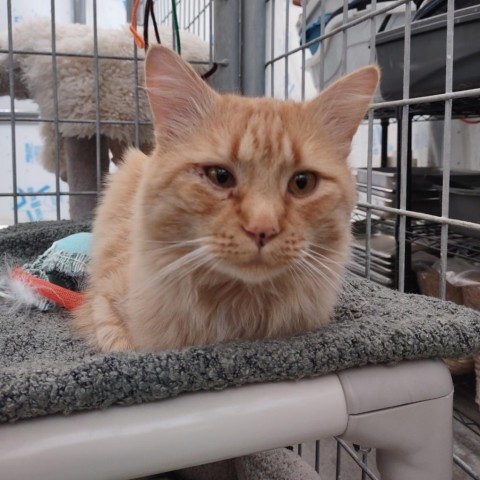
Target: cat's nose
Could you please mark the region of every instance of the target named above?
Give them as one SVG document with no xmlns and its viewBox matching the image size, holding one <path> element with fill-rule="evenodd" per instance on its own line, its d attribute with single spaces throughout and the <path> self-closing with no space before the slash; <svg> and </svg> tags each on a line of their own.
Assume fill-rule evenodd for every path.
<svg viewBox="0 0 480 480">
<path fill-rule="evenodd" d="M 253 225 L 249 225 L 248 228 L 242 227 L 246 234 L 255 241 L 256 244 L 259 249 L 266 245 L 273 238 L 278 235 L 279 231 L 278 227 L 275 225 L 268 226 L 266 225 L 259 225 L 257 226 Z"/>
</svg>

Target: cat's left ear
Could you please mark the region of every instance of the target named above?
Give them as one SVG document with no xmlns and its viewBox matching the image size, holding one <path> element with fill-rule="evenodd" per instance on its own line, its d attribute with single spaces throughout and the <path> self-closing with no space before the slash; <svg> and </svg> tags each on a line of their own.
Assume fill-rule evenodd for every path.
<svg viewBox="0 0 480 480">
<path fill-rule="evenodd" d="M 352 138 L 365 115 L 374 94 L 377 88 L 380 77 L 380 70 L 375 66 L 371 65 L 357 70 L 334 83 L 312 100 L 306 104 L 307 111 L 310 117 L 322 129 L 327 128 L 335 141 L 349 149 Z"/>
<path fill-rule="evenodd" d="M 159 45 L 152 45 L 149 49 L 145 61 L 145 80 L 155 128 L 158 140 L 176 140 L 187 137 L 191 131 L 195 129 L 212 108 L 218 96 L 200 77 L 191 66 L 172 50 Z"/>
</svg>

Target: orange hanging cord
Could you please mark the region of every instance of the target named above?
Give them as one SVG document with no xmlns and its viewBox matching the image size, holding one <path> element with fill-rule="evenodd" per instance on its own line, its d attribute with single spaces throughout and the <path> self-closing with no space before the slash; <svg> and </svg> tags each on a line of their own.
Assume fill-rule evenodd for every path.
<svg viewBox="0 0 480 480">
<path fill-rule="evenodd" d="M 153 0 L 147 0 L 145 7 L 144 30 L 144 34 L 143 39 L 137 30 L 137 15 L 141 0 L 136 0 L 132 12 L 132 16 L 130 26 L 130 31 L 138 48 L 144 49 L 148 49 L 148 19 L 151 15 L 154 26 L 156 39 L 159 44 L 161 43 L 158 28 L 153 9 Z M 215 73 L 218 67 L 217 63 L 213 61 L 212 67 L 205 73 L 200 77 L 205 80 Z M 180 50 L 180 45 L 178 29 L 178 23 L 176 23 L 177 33 L 177 38 L 179 50 Z M 176 12 L 174 9 L 174 21 L 177 22 L 176 16 Z M 176 5 L 174 1 L 172 5 Z"/>
<path fill-rule="evenodd" d="M 132 11 L 132 16 L 130 26 L 130 31 L 132 34 L 136 43 L 137 47 L 143 49 L 145 45 L 142 36 L 138 33 L 136 25 L 137 25 L 137 14 L 141 1 L 142 0 L 136 0 Z"/>
<path fill-rule="evenodd" d="M 84 295 L 80 293 L 70 290 L 36 277 L 32 275 L 20 268 L 14 268 L 11 273 L 12 278 L 20 281 L 34 290 L 39 295 L 46 298 L 59 305 L 71 311 L 83 304 L 84 300 Z"/>
</svg>

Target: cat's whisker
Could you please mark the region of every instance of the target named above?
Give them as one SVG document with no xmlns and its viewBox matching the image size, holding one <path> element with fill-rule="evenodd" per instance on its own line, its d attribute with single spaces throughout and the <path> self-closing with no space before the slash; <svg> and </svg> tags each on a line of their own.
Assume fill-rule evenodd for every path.
<svg viewBox="0 0 480 480">
<path fill-rule="evenodd" d="M 340 262 L 337 260 L 336 260 L 330 256 L 324 254 L 315 249 L 310 246 L 305 250 L 313 254 L 329 261 L 333 263 L 340 264 L 342 264 L 342 262 Z M 342 256 L 344 255 L 342 252 Z"/>
<path fill-rule="evenodd" d="M 342 268 L 347 267 L 351 264 L 353 264 L 353 259 L 350 258 L 344 259 L 345 253 L 340 251 L 335 250 L 324 247 L 322 245 L 311 243 L 307 250 L 316 257 L 321 259 L 322 263 L 327 262 L 331 264 L 340 266 Z M 328 251 L 333 254 L 340 255 L 342 258 L 341 262 L 335 259 L 321 253 L 313 248 L 311 247 L 316 247 Z M 348 281 L 348 279 L 345 279 L 342 275 L 342 278 Z"/>
<path fill-rule="evenodd" d="M 348 278 L 332 269 L 332 268 L 324 263 L 326 259 L 332 262 L 331 263 L 335 264 L 343 268 L 342 264 L 331 259 L 323 255 L 316 251 L 308 250 L 307 255 L 318 264 L 320 268 L 324 268 L 329 271 L 332 275 L 338 279 L 347 293 L 352 295 L 364 299 L 358 293 L 354 286 L 350 284 Z M 323 258 L 318 258 L 319 255 Z"/>
<path fill-rule="evenodd" d="M 204 282 L 206 277 L 222 262 L 212 254 L 210 260 L 210 265 L 205 270 L 199 280 L 200 282 Z"/>
<path fill-rule="evenodd" d="M 186 276 L 190 273 L 196 270 L 202 266 L 210 261 L 210 256 L 209 258 L 208 252 L 199 252 L 198 256 L 190 261 L 179 269 L 175 269 L 176 279 L 180 280 Z"/>
<path fill-rule="evenodd" d="M 322 244 L 319 244 L 311 242 L 309 244 L 310 247 L 315 247 L 321 250 L 323 250 L 330 253 L 343 256 L 345 255 L 345 251 L 336 249 L 333 249 Z M 316 251 L 317 250 L 314 250 L 318 253 L 320 253 Z"/>
<path fill-rule="evenodd" d="M 328 275 L 320 268 L 319 268 L 307 260 L 307 259 L 308 258 L 312 258 L 310 254 L 306 251 L 302 251 L 302 253 L 308 257 L 303 259 L 307 268 L 312 269 L 310 270 L 322 277 L 337 293 L 341 293 L 341 286 L 332 281 L 332 279 L 328 277 Z"/>
<path fill-rule="evenodd" d="M 323 276 L 320 275 L 312 269 L 307 261 L 303 258 L 300 262 L 297 263 L 297 265 L 302 274 L 307 277 L 316 284 L 317 284 L 322 287 L 324 286 Z"/>
<path fill-rule="evenodd" d="M 185 270 L 181 271 L 179 275 L 172 278 L 170 280 L 167 284 L 163 283 L 161 287 L 167 288 L 175 284 L 177 284 L 187 277 L 195 271 L 211 262 L 212 258 L 208 255 L 206 256 L 195 263 Z"/>
<path fill-rule="evenodd" d="M 322 256 L 325 260 L 327 260 L 332 263 L 336 263 L 342 265 L 343 265 L 343 260 L 339 262 L 322 254 L 316 250 L 315 250 L 310 247 L 315 247 L 321 249 L 322 249 L 333 254 L 340 255 L 342 256 L 342 259 L 345 255 L 345 252 L 340 251 L 332 249 L 325 247 L 324 246 L 319 244 L 311 243 L 309 248 L 307 249 L 312 253 Z M 345 267 L 354 263 L 354 260 L 351 258 L 347 258 L 345 262 Z"/>
<path fill-rule="evenodd" d="M 304 258 L 292 265 L 292 271 L 300 283 L 308 282 L 312 282 L 320 288 L 325 288 L 325 279 L 316 272 L 310 269 L 308 264 Z M 322 309 L 322 305 L 318 305 L 318 309 Z"/>
<path fill-rule="evenodd" d="M 300 277 L 303 284 L 306 281 L 312 283 L 317 286 L 321 287 L 323 286 L 323 282 L 318 278 L 312 274 L 313 273 L 308 270 L 302 261 L 301 263 L 297 263 L 295 266 L 298 271 L 297 275 L 299 279 Z"/>
<path fill-rule="evenodd" d="M 279 292 L 272 278 L 268 278 L 271 289 L 270 290 L 275 296 L 279 297 Z"/>
<path fill-rule="evenodd" d="M 193 262 L 197 261 L 203 257 L 208 253 L 208 246 L 202 246 L 182 256 L 171 262 L 159 270 L 155 276 L 154 280 L 158 281 L 168 276 L 173 273 L 178 273 L 180 270 Z"/>
<path fill-rule="evenodd" d="M 169 284 L 177 283 L 192 273 L 201 268 L 207 266 L 201 277 L 202 280 L 212 271 L 214 267 L 218 265 L 221 261 L 210 250 L 207 244 L 194 250 L 195 255 L 191 252 L 187 254 L 190 258 L 185 263 L 187 270 L 182 271 L 182 265 L 175 269 L 180 274 L 170 280 Z"/>
<path fill-rule="evenodd" d="M 153 242 L 163 244 L 194 244 L 210 240 L 213 238 L 210 236 L 206 236 L 204 237 L 199 237 L 194 239 L 180 240 L 161 241 L 157 240 L 150 240 Z"/>
<path fill-rule="evenodd" d="M 178 288 L 182 288 L 181 286 L 183 281 L 188 281 L 190 277 L 189 276 L 209 262 L 205 260 L 195 264 L 186 270 L 175 276 L 171 276 L 161 281 L 161 286 L 162 290 L 166 291 L 174 287 Z"/>
<path fill-rule="evenodd" d="M 307 248 L 306 250 L 303 250 L 303 252 L 307 252 L 311 255 L 315 257 L 329 262 L 336 265 L 342 266 L 343 264 L 340 262 L 334 259 L 315 250 L 311 248 Z"/>
<path fill-rule="evenodd" d="M 312 255 L 316 260 L 316 261 L 336 275 L 347 283 L 348 279 L 343 275 L 339 273 L 334 271 L 332 268 L 325 264 L 325 262 L 329 262 L 330 264 L 337 265 L 343 271 L 348 264 L 346 265 L 333 259 L 326 256 L 312 249 L 308 249 L 308 253 Z"/>
<path fill-rule="evenodd" d="M 325 278 L 310 268 L 310 266 L 303 258 L 302 261 L 297 263 L 294 267 L 299 270 L 299 277 L 301 278 L 302 282 L 306 281 L 313 284 L 318 286 L 322 290 L 326 288 L 331 288 L 331 286 L 326 282 Z M 322 309 L 321 304 L 316 307 Z"/>
<path fill-rule="evenodd" d="M 172 249 L 189 247 L 198 245 L 199 244 L 205 244 L 211 241 L 211 237 L 199 237 L 199 238 L 187 240 L 170 241 L 148 240 L 143 240 L 142 244 L 143 243 L 153 247 L 153 246 L 157 247 L 156 250 L 161 251 L 171 250 Z"/>
<path fill-rule="evenodd" d="M 296 270 L 300 268 L 297 262 L 291 265 L 290 265 L 288 269 L 299 283 L 302 284 L 304 283 L 304 278 Z"/>
<path fill-rule="evenodd" d="M 309 258 L 316 262 L 318 266 L 327 270 L 336 278 L 343 281 L 344 277 L 341 273 L 337 272 L 327 264 L 324 262 L 328 261 L 332 264 L 336 265 L 343 270 L 343 265 L 338 262 L 334 260 L 324 256 L 323 255 L 319 258 L 317 253 L 310 250 L 303 252 Z"/>
</svg>

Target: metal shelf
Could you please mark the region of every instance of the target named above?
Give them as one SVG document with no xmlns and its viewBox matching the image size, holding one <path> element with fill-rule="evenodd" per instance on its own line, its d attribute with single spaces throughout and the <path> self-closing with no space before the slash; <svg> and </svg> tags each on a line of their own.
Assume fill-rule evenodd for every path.
<svg viewBox="0 0 480 480">
<path fill-rule="evenodd" d="M 414 121 L 423 120 L 442 120 L 445 115 L 445 101 L 414 104 L 409 105 L 409 113 Z M 480 117 L 480 97 L 466 97 L 452 100 L 452 118 L 473 118 Z M 395 119 L 399 117 L 399 111 L 403 107 L 386 107 L 373 110 L 375 119 Z"/>
<path fill-rule="evenodd" d="M 441 225 L 420 220 L 412 220 L 411 228 L 406 233 L 406 241 L 413 245 L 419 246 L 423 250 L 436 254 L 440 254 L 441 250 L 440 238 L 441 232 Z M 472 262 L 476 262 L 480 263 L 480 239 L 469 237 L 449 230 L 447 249 L 448 256 L 454 256 L 465 259 Z M 372 217 L 372 234 L 379 233 L 395 236 L 396 231 L 395 220 L 376 219 Z M 362 215 L 358 210 L 354 218 L 360 220 Z M 355 224 L 353 229 L 355 233 Z"/>
</svg>

